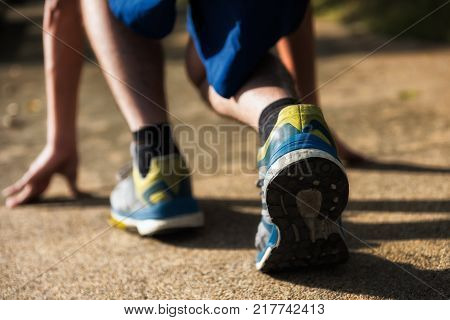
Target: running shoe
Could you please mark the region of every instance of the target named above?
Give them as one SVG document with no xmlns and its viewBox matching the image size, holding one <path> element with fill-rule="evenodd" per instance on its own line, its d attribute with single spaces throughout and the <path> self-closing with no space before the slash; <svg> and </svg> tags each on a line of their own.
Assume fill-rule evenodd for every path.
<svg viewBox="0 0 450 320">
<path fill-rule="evenodd" d="M 136 161 L 133 161 L 130 175 L 125 175 L 112 192 L 110 197 L 111 209 L 111 224 L 119 228 L 136 230 L 140 235 L 145 236 L 186 228 L 202 227 L 204 223 L 204 217 L 192 195 L 189 171 L 182 156 L 178 154 L 168 154 L 170 155 L 153 157 L 147 174 L 143 176 L 137 167 Z M 134 148 L 132 144 L 132 155 L 135 155 Z"/>
<path fill-rule="evenodd" d="M 255 239 L 255 245 L 258 251 L 256 259 L 256 269 L 267 272 L 344 262 L 348 257 L 348 251 L 343 237 L 341 225 L 341 214 L 345 208 L 348 200 L 349 187 L 344 167 L 338 157 L 335 144 L 319 107 L 312 105 L 293 105 L 283 108 L 279 113 L 276 124 L 258 153 L 259 183 L 262 199 L 262 217 Z"/>
</svg>

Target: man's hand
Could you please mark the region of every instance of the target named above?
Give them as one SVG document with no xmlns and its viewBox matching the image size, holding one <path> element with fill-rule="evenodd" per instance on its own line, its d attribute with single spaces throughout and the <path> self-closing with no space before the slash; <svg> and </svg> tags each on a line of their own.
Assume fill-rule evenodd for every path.
<svg viewBox="0 0 450 320">
<path fill-rule="evenodd" d="M 6 206 L 12 208 L 25 203 L 39 196 L 45 191 L 49 184 L 52 177 L 55 173 L 60 173 L 66 178 L 71 194 L 76 197 L 80 192 L 77 187 L 76 180 L 77 175 L 78 159 L 77 153 L 75 148 L 69 151 L 56 150 L 50 146 L 46 146 L 30 166 L 26 173 L 14 184 L 4 189 L 2 193 L 6 198 Z"/>
</svg>

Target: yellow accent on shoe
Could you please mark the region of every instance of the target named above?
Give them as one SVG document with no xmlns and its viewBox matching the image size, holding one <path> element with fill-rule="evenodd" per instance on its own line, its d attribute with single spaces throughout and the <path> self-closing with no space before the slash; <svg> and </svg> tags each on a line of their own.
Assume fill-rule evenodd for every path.
<svg viewBox="0 0 450 320">
<path fill-rule="evenodd" d="M 296 129 L 300 131 L 306 126 L 313 120 L 316 120 L 323 124 L 326 128 L 326 124 L 321 110 L 318 106 L 307 104 L 299 104 L 297 105 L 292 105 L 284 107 L 279 113 L 278 116 L 277 121 L 269 136 L 262 147 L 258 151 L 258 155 L 257 157 L 258 161 L 264 158 L 271 143 L 274 136 L 279 128 L 286 124 L 290 124 Z M 332 146 L 332 142 L 326 137 L 318 130 L 313 130 L 309 133 L 316 135 L 320 138 L 325 142 Z"/>
<path fill-rule="evenodd" d="M 136 194 L 144 203 L 149 203 L 147 202 L 156 203 L 150 199 L 144 199 L 143 196 L 146 191 L 159 181 L 163 180 L 168 187 L 166 191 L 170 191 L 176 194 L 179 192 L 180 185 L 179 181 L 183 179 L 190 173 L 184 164 L 183 158 L 177 154 L 171 154 L 173 155 L 161 156 L 152 158 L 149 171 L 145 177 L 142 177 L 137 167 L 133 165 L 133 178 Z M 160 198 L 158 201 L 162 200 L 162 196 L 156 196 L 156 199 Z"/>
<path fill-rule="evenodd" d="M 168 197 L 168 196 L 165 192 L 161 191 L 157 192 L 156 192 L 151 195 L 150 194 L 150 199 L 151 203 L 155 204 L 159 202 L 167 199 Z"/>
<path fill-rule="evenodd" d="M 122 222 L 115 219 L 111 217 L 108 220 L 108 224 L 113 227 L 115 227 L 119 229 L 123 230 L 127 229 L 127 226 Z"/>
</svg>

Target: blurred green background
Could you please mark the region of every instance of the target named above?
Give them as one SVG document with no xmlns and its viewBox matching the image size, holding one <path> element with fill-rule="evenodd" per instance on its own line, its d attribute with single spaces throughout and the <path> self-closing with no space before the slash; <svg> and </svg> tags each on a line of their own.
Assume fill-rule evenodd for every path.
<svg viewBox="0 0 450 320">
<path fill-rule="evenodd" d="M 339 20 L 349 24 L 356 23 L 360 24 L 372 31 L 388 35 L 393 35 L 397 34 L 440 6 L 446 3 L 442 8 L 420 23 L 407 32 L 407 36 L 418 39 L 450 43 L 450 4 L 448 0 L 378 0 L 374 1 L 368 0 L 312 0 L 317 14 Z"/>
</svg>

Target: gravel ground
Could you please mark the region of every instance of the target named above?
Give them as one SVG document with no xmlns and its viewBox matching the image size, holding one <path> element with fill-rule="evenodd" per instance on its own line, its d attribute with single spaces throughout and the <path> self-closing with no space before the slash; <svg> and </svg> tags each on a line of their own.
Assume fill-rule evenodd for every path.
<svg viewBox="0 0 450 320">
<path fill-rule="evenodd" d="M 42 202 L 10 210 L 0 205 L 0 297 L 6 299 L 377 299 L 413 299 L 444 298 L 449 296 L 450 179 L 450 48 L 417 42 L 399 40 L 331 82 L 322 89 L 322 104 L 329 123 L 353 148 L 360 150 L 376 161 L 370 165 L 348 170 L 351 187 L 350 201 L 344 217 L 351 253 L 348 263 L 335 267 L 269 276 L 255 271 L 253 240 L 259 218 L 258 191 L 255 187 L 256 174 L 254 170 L 256 135 L 240 127 L 247 133 L 246 140 L 225 134 L 207 143 L 219 152 L 206 160 L 200 157 L 205 147 L 187 140 L 182 144 L 194 172 L 194 190 L 206 215 L 206 228 L 153 238 L 143 238 L 108 226 L 108 195 L 115 184 L 114 173 L 127 161 L 130 136 L 99 70 L 86 62 L 81 93 L 79 127 L 81 161 L 80 185 L 93 196 L 89 199 L 74 201 L 66 198 L 67 191 L 62 180 L 56 177 Z M 0 52 L 0 187 L 4 187 L 18 178 L 43 146 L 45 135 L 45 104 L 40 30 L 10 12 L 5 12 L 7 28 L 1 27 L 0 41 L 8 46 Z M 167 41 L 167 81 L 170 110 L 176 123 L 189 123 L 197 130 L 203 125 L 227 124 L 232 130 L 237 125 L 212 113 L 201 101 L 194 89 L 187 83 L 182 58 L 186 35 L 179 24 L 175 32 Z M 329 21 L 318 20 L 319 77 L 321 84 L 360 59 L 386 39 L 348 29 Z M 24 7 L 25 12 L 33 18 L 40 19 L 39 7 Z M 208 162 L 217 165 L 208 169 Z"/>
</svg>

